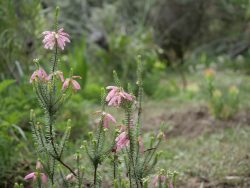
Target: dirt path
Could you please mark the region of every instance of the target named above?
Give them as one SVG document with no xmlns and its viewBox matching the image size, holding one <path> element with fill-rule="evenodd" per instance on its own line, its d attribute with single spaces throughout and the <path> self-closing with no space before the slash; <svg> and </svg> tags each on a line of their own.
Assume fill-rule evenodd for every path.
<svg viewBox="0 0 250 188">
<path fill-rule="evenodd" d="M 241 126 L 250 126 L 250 110 L 244 110 L 238 113 L 230 119 L 226 120 L 220 120 L 216 119 L 211 116 L 207 107 L 203 106 L 190 106 L 190 105 L 176 111 L 172 111 L 167 109 L 158 109 L 158 114 L 154 115 L 151 110 L 145 111 L 144 120 L 145 124 L 143 129 L 147 131 L 159 128 L 161 124 L 166 124 L 168 128 L 165 132 L 168 137 L 183 136 L 190 138 L 193 138 L 205 133 L 211 133 L 227 128 L 231 128 Z"/>
</svg>

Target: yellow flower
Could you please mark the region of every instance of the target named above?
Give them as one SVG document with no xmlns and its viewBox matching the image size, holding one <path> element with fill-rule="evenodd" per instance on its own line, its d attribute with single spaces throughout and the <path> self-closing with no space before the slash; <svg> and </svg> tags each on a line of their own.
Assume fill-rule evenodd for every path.
<svg viewBox="0 0 250 188">
<path fill-rule="evenodd" d="M 239 89 L 234 85 L 232 86 L 230 86 L 229 91 L 230 94 L 237 95 L 239 93 Z"/>
<path fill-rule="evenodd" d="M 221 91 L 217 89 L 215 91 L 214 89 L 213 96 L 213 97 L 218 98 L 220 98 L 222 95 Z"/>
<path fill-rule="evenodd" d="M 209 68 L 205 70 L 204 73 L 205 77 L 208 78 L 213 78 L 215 75 L 215 71 L 211 68 Z"/>
</svg>

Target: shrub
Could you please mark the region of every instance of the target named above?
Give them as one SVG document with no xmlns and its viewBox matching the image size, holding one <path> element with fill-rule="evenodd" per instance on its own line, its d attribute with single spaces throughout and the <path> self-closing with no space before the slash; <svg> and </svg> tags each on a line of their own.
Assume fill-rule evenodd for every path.
<svg viewBox="0 0 250 188">
<path fill-rule="evenodd" d="M 35 141 L 37 159 L 36 169 L 32 172 L 25 176 L 25 180 L 33 179 L 33 184 L 39 187 L 47 187 L 49 183 L 53 187 L 57 186 L 74 187 L 83 187 L 86 183 L 84 178 L 85 172 L 92 171 L 93 176 L 89 182 L 92 187 L 102 187 L 102 175 L 99 168 L 104 162 L 106 158 L 112 159 L 113 183 L 114 187 L 147 187 L 147 178 L 151 174 L 160 154 L 156 151 L 164 136 L 162 132 L 151 137 L 149 147 L 145 149 L 141 130 L 142 124 L 141 120 L 143 87 L 142 72 L 143 67 L 139 56 L 136 87 L 137 93 L 133 93 L 132 88 L 128 83 L 128 93 L 124 90 L 116 73 L 114 73 L 115 86 L 108 86 L 106 89 L 110 91 L 106 95 L 106 90 L 102 88 L 101 97 L 101 110 L 95 113 L 100 117 L 96 122 L 96 127 L 94 131 L 89 133 L 89 139 L 83 142 L 82 146 L 75 154 L 75 167 L 65 162 L 64 156 L 68 139 L 71 131 L 71 120 L 68 119 L 66 127 L 62 135 L 58 135 L 58 119 L 60 111 L 67 100 L 78 91 L 82 88 L 76 80 L 80 76 L 73 76 L 73 71 L 71 70 L 69 78 L 64 79 L 63 72 L 57 69 L 59 61 L 58 56 L 58 50 L 63 50 L 69 40 L 69 35 L 61 29 L 58 30 L 57 20 L 59 8 L 57 8 L 55 16 L 55 31 L 48 31 L 44 32 L 44 47 L 50 50 L 54 50 L 52 61 L 52 66 L 49 76 L 46 72 L 40 65 L 38 60 L 35 61 L 37 68 L 32 75 L 30 79 L 39 102 L 44 113 L 42 118 L 37 118 L 34 110 L 31 110 L 30 117 L 33 137 Z M 107 106 L 114 107 L 121 109 L 125 116 L 121 126 L 114 130 L 109 125 L 118 123 L 113 116 L 107 112 Z M 170 187 L 174 187 L 169 177 L 168 182 L 164 173 L 161 173 L 157 180 L 153 185 L 159 187 L 163 184 Z M 85 169 L 84 164 L 84 153 L 92 165 L 90 169 Z M 127 171 L 119 171 L 120 166 L 125 166 Z M 64 175 L 66 169 L 70 174 Z M 127 173 L 126 179 L 122 176 Z"/>
<path fill-rule="evenodd" d="M 237 87 L 233 85 L 228 88 L 225 92 L 222 92 L 222 90 L 216 88 L 215 83 L 215 71 L 211 69 L 207 69 L 205 72 L 206 88 L 207 95 L 211 112 L 216 118 L 227 119 L 231 117 L 238 111 L 239 107 L 239 91 Z"/>
</svg>

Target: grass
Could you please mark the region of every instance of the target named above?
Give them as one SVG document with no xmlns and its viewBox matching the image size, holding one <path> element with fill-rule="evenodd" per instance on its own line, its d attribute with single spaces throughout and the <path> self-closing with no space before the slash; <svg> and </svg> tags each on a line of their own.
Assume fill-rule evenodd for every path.
<svg viewBox="0 0 250 188">
<path fill-rule="evenodd" d="M 236 122 L 228 128 L 219 127 L 209 133 L 203 132 L 198 136 L 193 137 L 178 135 L 168 137 L 166 143 L 162 144 L 163 156 L 158 166 L 172 171 L 175 170 L 179 172 L 177 183 L 179 187 L 191 188 L 200 187 L 250 187 L 250 126 L 247 124 L 243 125 L 239 122 Z M 173 83 L 180 85 L 179 79 L 178 75 L 169 74 L 161 82 L 155 97 L 157 100 L 157 95 L 164 96 L 164 92 L 170 98 L 145 102 L 144 119 L 146 125 L 149 130 L 156 130 L 160 125 L 149 124 L 150 117 L 165 117 L 169 114 L 179 115 L 181 111 L 192 111 L 194 107 L 207 106 L 204 95 L 203 84 L 204 79 L 201 71 L 187 76 L 191 89 L 186 92 L 173 90 L 169 91 L 167 87 Z M 250 77 L 239 72 L 234 72 L 226 69 L 225 71 L 216 73 L 216 86 L 223 91 L 227 91 L 227 88 L 232 85 L 236 85 L 240 90 L 240 111 L 244 111 L 250 107 L 250 97 L 249 93 L 250 85 Z M 165 124 L 169 124 L 168 120 L 163 118 Z M 211 124 L 212 120 L 208 126 L 215 126 L 218 124 Z M 219 124 L 227 123 L 227 121 L 221 121 Z M 207 119 L 213 119 L 212 116 Z M 195 89 L 193 90 L 193 85 Z"/>
<path fill-rule="evenodd" d="M 196 181 L 191 184 L 195 187 L 194 183 L 197 185 L 204 183 L 211 185 L 218 186 L 223 184 L 234 185 L 240 185 L 242 186 L 250 182 L 250 153 L 249 155 L 250 147 L 250 128 L 248 127 L 243 128 L 227 129 L 211 135 L 202 135 L 194 139 L 187 139 L 182 137 L 172 138 L 168 140 L 166 144 L 161 148 L 164 152 L 160 166 L 163 166 L 169 169 L 178 171 L 179 173 L 178 183 L 181 184 L 187 185 L 193 181 L 195 176 Z"/>
</svg>

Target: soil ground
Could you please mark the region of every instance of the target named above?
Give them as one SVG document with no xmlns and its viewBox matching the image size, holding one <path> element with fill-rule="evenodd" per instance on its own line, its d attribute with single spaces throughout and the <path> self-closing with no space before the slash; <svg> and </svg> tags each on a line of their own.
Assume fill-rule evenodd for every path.
<svg viewBox="0 0 250 188">
<path fill-rule="evenodd" d="M 234 153 L 234 160 L 239 160 L 239 163 L 235 164 L 228 162 L 227 158 L 231 147 L 232 151 L 237 148 L 241 147 L 240 143 L 249 143 L 250 111 L 249 109 L 242 110 L 236 114 L 231 118 L 227 120 L 220 120 L 213 118 L 209 112 L 209 110 L 205 105 L 201 104 L 196 105 L 190 104 L 177 107 L 177 110 L 168 108 L 168 104 L 161 101 L 161 105 L 153 104 L 146 104 L 143 119 L 145 123 L 144 128 L 145 132 L 151 131 L 161 127 L 165 127 L 165 132 L 167 140 L 171 140 L 169 146 L 162 148 L 165 150 L 169 150 L 171 151 L 174 146 L 173 152 L 175 156 L 169 160 L 166 165 L 183 171 L 177 187 L 186 188 L 210 188 L 214 187 L 219 188 L 250 188 L 250 148 L 247 146 L 240 150 L 245 150 L 244 152 L 240 151 L 238 153 Z M 237 135 L 237 131 L 245 128 L 247 128 L 246 138 L 249 141 L 245 141 L 241 135 Z M 192 168 L 192 164 L 188 165 L 184 164 L 185 162 L 189 162 L 189 156 L 194 164 L 194 165 L 199 164 L 199 169 L 187 169 Z M 210 161 L 209 150 L 212 152 L 218 153 L 218 159 Z M 202 161 L 202 155 L 196 154 L 200 152 L 194 150 L 202 150 L 205 155 L 208 151 L 207 161 Z M 176 156 L 181 153 L 186 144 L 187 146 L 187 151 L 183 152 L 182 160 L 175 160 Z M 218 140 L 218 147 L 214 146 L 214 142 L 217 142 L 217 135 L 225 137 L 224 141 Z M 237 139 L 232 138 L 224 132 L 232 130 Z M 222 171 L 221 174 L 216 172 L 211 175 L 209 173 L 209 167 L 211 171 L 215 170 Z M 243 172 L 240 166 L 240 162 L 246 164 L 246 168 Z M 197 140 L 205 140 L 203 145 L 203 141 L 197 146 Z M 216 167 L 216 163 L 224 163 L 220 167 Z M 219 156 L 226 160 L 219 159 Z M 172 166 L 172 162 L 177 164 Z M 228 171 L 224 172 L 225 167 Z M 202 138 L 206 135 L 206 139 Z M 214 135 L 216 139 L 212 139 Z M 203 171 L 205 175 L 201 175 Z M 205 145 L 207 141 L 208 146 Z M 220 149 L 221 146 L 224 149 Z M 237 169 L 234 169 L 236 165 Z"/>
<path fill-rule="evenodd" d="M 167 137 L 172 137 L 183 136 L 189 138 L 194 138 L 203 134 L 208 133 L 213 133 L 218 132 L 218 130 L 229 128 L 233 128 L 245 126 L 250 126 L 250 109 L 239 111 L 235 116 L 231 118 L 226 120 L 222 120 L 216 119 L 211 116 L 207 107 L 205 106 L 188 106 L 181 110 L 172 112 L 166 111 L 154 117 L 150 116 L 150 114 L 147 114 L 144 116 L 145 122 L 144 130 L 147 131 L 155 129 L 158 125 L 166 124 L 168 125 L 168 129 L 165 133 Z M 149 111 L 144 113 L 150 113 Z"/>
</svg>

